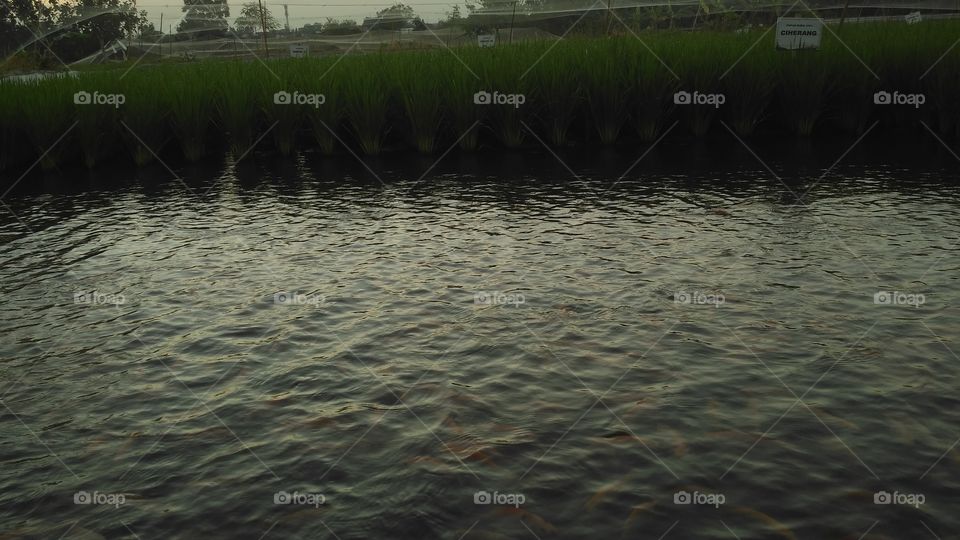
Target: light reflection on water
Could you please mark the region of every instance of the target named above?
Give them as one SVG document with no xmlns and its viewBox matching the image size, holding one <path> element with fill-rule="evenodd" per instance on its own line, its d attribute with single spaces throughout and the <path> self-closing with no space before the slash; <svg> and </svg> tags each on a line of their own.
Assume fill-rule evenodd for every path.
<svg viewBox="0 0 960 540">
<path fill-rule="evenodd" d="M 58 537 L 74 524 L 67 537 L 258 537 L 421 538 L 627 537 L 782 538 L 859 538 L 876 520 L 875 537 L 925 537 L 928 527 L 944 538 L 959 529 L 954 509 L 958 484 L 956 358 L 958 197 L 940 169 L 845 166 L 813 186 L 821 170 L 782 175 L 803 204 L 759 166 L 687 173 L 651 172 L 618 181 L 617 166 L 592 170 L 571 157 L 579 182 L 547 158 L 541 162 L 474 163 L 470 174 L 440 168 L 424 182 L 403 166 L 379 168 L 385 187 L 358 168 L 356 180 L 329 181 L 332 171 L 307 160 L 279 167 L 251 165 L 203 174 L 215 183 L 124 181 L 112 187 L 68 186 L 57 195 L 26 193 L 6 201 L 19 217 L 3 216 L 2 462 L 2 526 L 13 537 Z M 876 304 L 874 294 L 885 291 L 924 295 L 922 306 Z M 922 493 L 923 505 L 875 505 L 880 490 L 899 498 Z M 122 506 L 74 504 L 78 490 L 114 503 L 122 493 Z M 523 505 L 484 504 L 482 492 Z M 274 504 L 279 491 L 304 504 Z M 508 182 L 499 166 L 519 171 Z"/>
</svg>

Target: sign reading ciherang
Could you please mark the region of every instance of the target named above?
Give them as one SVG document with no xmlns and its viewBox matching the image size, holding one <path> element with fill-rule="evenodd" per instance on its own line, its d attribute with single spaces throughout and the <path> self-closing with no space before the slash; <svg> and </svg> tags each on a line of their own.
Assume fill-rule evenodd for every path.
<svg viewBox="0 0 960 540">
<path fill-rule="evenodd" d="M 800 49 L 819 49 L 823 31 L 822 20 L 814 18 L 786 18 L 782 17 L 777 20 L 776 37 L 776 48 L 781 49 L 791 50 Z"/>
</svg>

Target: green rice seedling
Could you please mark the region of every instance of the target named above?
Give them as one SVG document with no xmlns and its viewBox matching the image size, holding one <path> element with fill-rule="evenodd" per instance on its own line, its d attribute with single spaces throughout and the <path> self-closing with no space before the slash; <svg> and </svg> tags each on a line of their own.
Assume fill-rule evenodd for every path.
<svg viewBox="0 0 960 540">
<path fill-rule="evenodd" d="M 530 53 L 534 48 L 517 45 L 485 49 L 478 49 L 474 52 L 479 68 L 476 72 L 481 77 L 483 89 L 472 98 L 476 106 L 485 108 L 490 127 L 500 142 L 507 148 L 519 148 L 525 139 L 524 115 L 528 85 L 524 73 L 535 59 Z"/>
<path fill-rule="evenodd" d="M 18 164 L 18 158 L 23 158 L 27 152 L 21 151 L 21 143 L 24 138 L 21 131 L 25 126 L 26 119 L 21 117 L 19 113 L 20 92 L 22 92 L 25 85 L 11 82 L 0 82 L 0 172 Z"/>
<path fill-rule="evenodd" d="M 337 70 L 336 61 L 333 57 L 312 62 L 304 72 L 305 76 L 301 82 L 303 91 L 324 96 L 324 103 L 318 106 L 308 106 L 303 108 L 310 125 L 313 137 L 324 155 L 332 155 L 336 150 L 338 142 L 336 131 L 342 119 L 343 100 L 341 90 L 340 74 Z"/>
<path fill-rule="evenodd" d="M 428 154 L 434 151 L 443 116 L 441 96 L 441 84 L 451 66 L 449 52 L 403 53 L 392 62 L 390 75 L 400 104 L 405 115 L 409 135 L 419 152 Z"/>
<path fill-rule="evenodd" d="M 822 59 L 825 51 L 779 51 L 778 55 L 779 69 L 779 113 L 782 121 L 788 129 L 801 136 L 810 136 L 824 111 L 824 103 L 831 86 L 831 74 L 824 69 Z"/>
<path fill-rule="evenodd" d="M 288 59 L 270 63 L 271 74 L 264 73 L 261 79 L 262 85 L 267 90 L 258 92 L 262 101 L 268 124 L 272 127 L 271 131 L 276 148 L 283 156 L 289 156 L 295 153 L 298 133 L 304 117 L 304 104 L 298 96 L 303 94 L 299 87 L 303 78 L 303 74 L 308 65 L 309 59 Z"/>
<path fill-rule="evenodd" d="M 541 61 L 531 69 L 527 76 L 530 80 L 528 85 L 532 88 L 533 98 L 539 106 L 540 122 L 546 134 L 546 139 L 552 146 L 565 146 L 570 127 L 583 101 L 580 79 L 572 75 L 579 67 L 576 56 L 569 48 L 559 45 L 552 51 L 544 55 Z"/>
<path fill-rule="evenodd" d="M 942 137 L 956 137 L 960 140 L 960 51 L 954 50 L 949 53 L 933 66 L 923 79 L 924 83 L 924 91 L 928 98 L 928 103 L 935 113 L 937 128 Z"/>
<path fill-rule="evenodd" d="M 634 100 L 631 116 L 635 130 L 643 142 L 653 142 L 659 136 L 674 107 L 673 94 L 678 90 L 679 81 L 673 72 L 652 54 L 645 50 L 646 54 L 641 54 L 635 68 L 633 77 L 634 89 Z"/>
<path fill-rule="evenodd" d="M 342 68 L 342 87 L 344 99 L 344 108 L 348 122 L 356 139 L 364 153 L 368 155 L 377 155 L 381 152 L 386 130 L 390 101 L 388 96 L 387 71 L 388 58 L 380 54 L 368 56 L 345 59 L 338 68 Z"/>
<path fill-rule="evenodd" d="M 626 66 L 635 61 L 637 57 L 630 54 L 632 48 L 625 46 L 625 38 L 602 39 L 584 46 L 582 57 L 585 93 L 595 128 L 603 144 L 613 144 L 618 138 L 626 120 L 632 98 L 632 81 Z"/>
<path fill-rule="evenodd" d="M 465 66 L 455 59 L 455 64 L 450 64 L 445 75 L 446 85 L 442 97 L 442 102 L 447 124 L 460 149 L 466 151 L 473 151 L 477 149 L 479 141 L 479 127 L 486 119 L 486 107 L 477 105 L 474 101 L 475 93 L 479 91 L 482 84 L 479 74 L 475 75 L 479 69 L 475 55 L 469 53 L 467 49 L 458 49 L 457 53 L 462 60 L 469 65 Z"/>
<path fill-rule="evenodd" d="M 82 160 L 88 169 L 93 169 L 105 157 L 113 152 L 117 143 L 117 130 L 120 107 L 125 106 L 125 95 L 122 104 L 116 96 L 121 94 L 115 74 L 97 73 L 83 75 L 78 86 L 92 96 L 115 96 L 111 99 L 116 105 L 95 103 L 76 105 L 77 134 Z"/>
<path fill-rule="evenodd" d="M 77 80 L 69 77 L 58 77 L 37 82 L 17 84 L 19 123 L 25 126 L 25 131 L 37 154 L 40 158 L 40 165 L 43 170 L 55 170 L 70 153 L 73 133 L 75 126 L 75 95 L 78 90 Z"/>
<path fill-rule="evenodd" d="M 695 136 L 702 137 L 708 132 L 721 107 L 725 106 L 726 97 L 723 93 L 723 87 L 720 78 L 727 66 L 733 65 L 736 59 L 731 53 L 730 49 L 717 42 L 724 38 L 714 35 L 706 35 L 690 42 L 690 46 L 676 51 L 670 61 L 681 79 L 680 88 L 688 99 L 687 103 L 678 103 L 678 111 L 689 129 Z"/>
<path fill-rule="evenodd" d="M 235 159 L 239 159 L 248 154 L 254 142 L 254 136 L 258 119 L 258 108 L 255 104 L 259 103 L 257 92 L 259 85 L 250 66 L 234 62 L 227 62 L 217 65 L 216 71 L 211 74 L 216 82 L 216 97 L 215 102 L 218 113 L 217 117 L 220 126 L 227 136 L 229 149 Z"/>
<path fill-rule="evenodd" d="M 187 160 L 193 162 L 198 160 L 206 154 L 206 142 L 209 128 L 215 109 L 215 94 L 205 69 L 195 65 L 172 66 L 166 75 L 175 88 L 164 95 L 169 101 L 167 106 L 171 112 L 172 130 L 179 142 L 182 153 Z"/>
<path fill-rule="evenodd" d="M 738 136 L 745 137 L 752 135 L 758 125 L 765 115 L 773 95 L 776 80 L 770 75 L 775 71 L 776 51 L 769 48 L 751 48 L 760 36 L 762 32 L 750 32 L 731 37 L 730 56 L 735 59 L 726 72 L 719 77 L 725 101 L 723 111 L 731 127 Z"/>
<path fill-rule="evenodd" d="M 168 121 L 169 115 L 168 102 L 164 94 L 174 88 L 165 88 L 163 82 L 167 73 L 164 68 L 147 69 L 130 71 L 122 80 L 120 86 L 121 92 L 125 97 L 125 103 L 120 109 L 120 117 L 121 125 L 118 129 L 126 142 L 134 163 L 141 166 L 151 163 L 163 150 L 169 139 Z"/>
</svg>

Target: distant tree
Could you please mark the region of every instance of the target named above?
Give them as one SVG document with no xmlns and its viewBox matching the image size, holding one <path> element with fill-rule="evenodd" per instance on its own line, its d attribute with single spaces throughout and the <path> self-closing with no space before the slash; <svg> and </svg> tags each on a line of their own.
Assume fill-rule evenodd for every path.
<svg viewBox="0 0 960 540">
<path fill-rule="evenodd" d="M 417 17 L 412 7 L 402 3 L 398 3 L 390 7 L 385 8 L 377 12 L 377 17 L 385 19 L 389 18 L 392 19 L 411 19 Z"/>
<path fill-rule="evenodd" d="M 248 2 L 243 4 L 240 14 L 234 22 L 234 27 L 237 32 L 243 34 L 257 33 L 261 31 L 262 24 L 261 15 L 262 15 L 266 22 L 265 27 L 268 32 L 278 30 L 281 26 L 265 5 L 263 7 L 263 13 L 261 14 L 261 3 L 253 2 Z"/>
<path fill-rule="evenodd" d="M 114 40 L 119 39 L 132 34 L 146 22 L 146 11 L 138 11 L 131 0 L 73 0 L 72 2 L 56 5 L 56 9 L 59 13 L 58 23 L 73 32 L 92 37 L 100 49 Z M 88 54 L 95 51 L 82 51 Z"/>
<path fill-rule="evenodd" d="M 446 19 L 442 19 L 438 22 L 438 26 L 444 27 L 447 26 L 451 26 L 460 24 L 463 22 L 463 18 L 461 10 L 459 5 L 453 5 L 450 11 L 445 12 Z"/>
<path fill-rule="evenodd" d="M 362 31 L 355 20 L 339 20 L 332 18 L 327 18 L 326 23 L 322 25 L 321 33 L 328 35 L 345 35 L 359 33 Z"/>
<path fill-rule="evenodd" d="M 0 0 L 0 51 L 3 51 L 5 56 L 33 39 L 34 34 L 43 34 L 45 29 L 52 27 L 54 20 L 54 14 L 53 3 L 36 0 Z M 39 44 L 34 48 L 38 54 L 46 54 L 43 46 Z"/>
<path fill-rule="evenodd" d="M 226 0 L 184 0 L 182 11 L 186 14 L 176 28 L 179 33 L 190 33 L 192 38 L 207 37 L 220 37 L 225 36 L 229 27 L 226 19 L 229 15 L 229 8 Z"/>
<path fill-rule="evenodd" d="M 141 39 L 148 42 L 156 42 L 163 38 L 163 32 L 159 31 L 152 22 L 148 22 L 141 25 L 139 29 Z"/>
<path fill-rule="evenodd" d="M 301 32 L 307 34 L 320 34 L 323 29 L 323 23 L 310 23 L 303 25 L 300 29 Z"/>
</svg>

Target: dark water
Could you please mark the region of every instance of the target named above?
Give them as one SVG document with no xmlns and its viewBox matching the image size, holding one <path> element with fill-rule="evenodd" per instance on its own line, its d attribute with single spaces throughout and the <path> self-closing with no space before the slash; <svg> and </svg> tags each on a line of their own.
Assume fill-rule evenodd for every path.
<svg viewBox="0 0 960 540">
<path fill-rule="evenodd" d="M 3 263 L 0 512 L 0 538 L 877 538 L 958 538 L 960 472 L 958 375 L 960 194 L 954 158 L 855 152 L 821 178 L 845 147 L 837 146 L 764 159 L 783 182 L 745 152 L 656 155 L 620 180 L 636 154 L 563 156 L 576 178 L 550 155 L 456 158 L 427 171 L 432 160 L 336 169 L 313 157 L 294 162 L 176 168 L 182 183 L 160 168 L 102 178 L 28 179 L 33 187 L 7 196 L 0 217 Z M 481 489 L 506 500 L 522 505 L 474 503 Z M 277 492 L 298 493 L 297 504 L 274 504 Z M 874 302 L 880 291 L 900 292 L 894 305 Z M 714 505 L 675 503 L 678 491 Z M 874 504 L 878 492 L 888 492 L 895 504 Z M 103 504 L 75 504 L 78 491 Z M 276 303 L 280 291 L 295 301 Z"/>
</svg>

